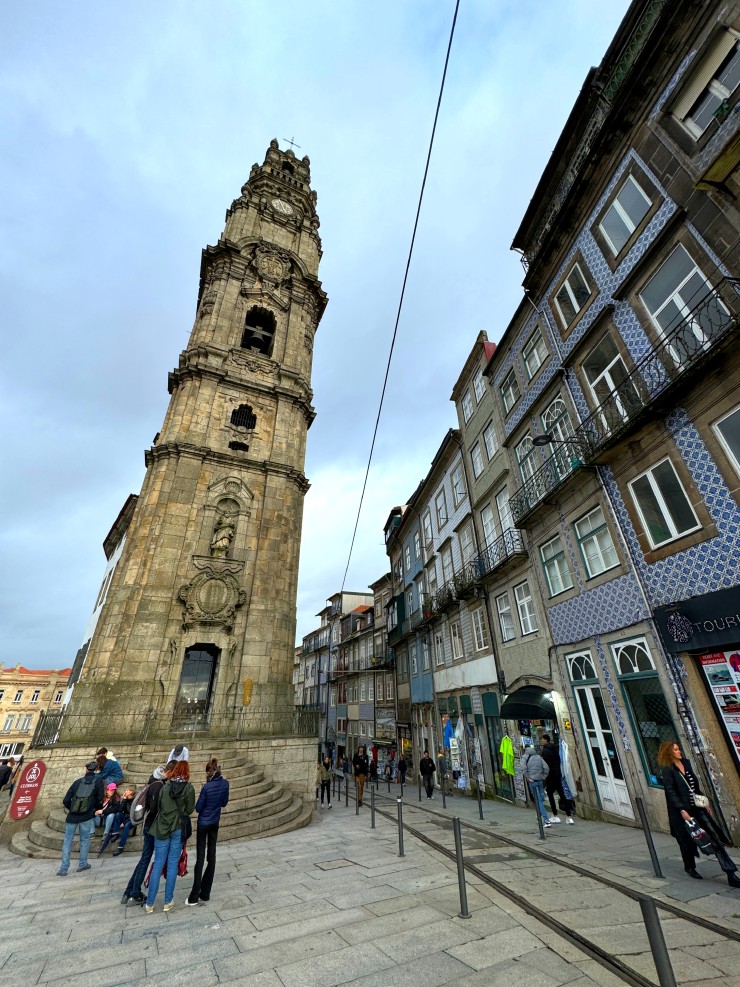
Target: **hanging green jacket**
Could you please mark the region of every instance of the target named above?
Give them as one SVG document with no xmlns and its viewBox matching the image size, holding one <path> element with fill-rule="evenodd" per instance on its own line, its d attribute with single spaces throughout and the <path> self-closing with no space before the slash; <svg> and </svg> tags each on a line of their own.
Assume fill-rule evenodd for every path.
<svg viewBox="0 0 740 987">
<path fill-rule="evenodd" d="M 513 749 L 513 744 L 511 740 L 508 736 L 504 736 L 501 742 L 500 748 L 500 752 L 502 756 L 502 768 L 504 772 L 510 775 L 515 775 L 515 765 Z"/>
</svg>

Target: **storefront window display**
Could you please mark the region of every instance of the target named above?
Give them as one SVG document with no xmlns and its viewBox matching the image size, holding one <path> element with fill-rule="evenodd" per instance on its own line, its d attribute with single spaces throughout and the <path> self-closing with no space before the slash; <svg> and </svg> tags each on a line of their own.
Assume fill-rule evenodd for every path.
<svg viewBox="0 0 740 987">
<path fill-rule="evenodd" d="M 740 650 L 703 654 L 699 659 L 703 675 L 725 733 L 729 741 L 729 745 L 735 756 L 736 764 L 740 765 Z"/>
</svg>

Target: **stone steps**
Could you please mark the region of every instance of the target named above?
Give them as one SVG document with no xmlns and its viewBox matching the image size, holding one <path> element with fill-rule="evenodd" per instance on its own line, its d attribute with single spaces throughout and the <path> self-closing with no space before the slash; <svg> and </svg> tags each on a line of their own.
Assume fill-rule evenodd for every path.
<svg viewBox="0 0 740 987">
<path fill-rule="evenodd" d="M 230 802 L 222 812 L 219 840 L 258 838 L 302 828 L 310 823 L 313 812 L 313 802 L 308 806 L 297 796 L 266 778 L 262 770 L 248 764 L 241 755 L 215 752 L 230 784 Z M 61 853 L 66 823 L 66 811 L 61 807 L 52 810 L 46 820 L 33 821 L 29 830 L 14 834 L 9 850 L 22 856 L 51 858 L 58 859 Z M 151 759 L 147 757 L 147 762 L 128 762 L 124 767 L 126 784 L 139 788 L 146 784 L 151 772 Z M 142 827 L 138 826 L 137 836 L 130 836 L 124 848 L 124 854 L 139 854 L 143 845 Z M 103 839 L 95 837 L 103 831 L 97 829 L 91 842 L 90 859 L 94 861 Z M 199 754 L 191 750 L 191 773 L 197 779 L 199 771 Z M 211 750 L 203 753 L 201 777 L 205 777 L 205 764 Z M 78 856 L 79 842 L 77 835 L 73 841 L 72 854 Z M 117 844 L 112 840 L 105 852 L 106 857 L 111 855 Z M 201 790 L 197 780 L 194 784 L 197 793 Z M 193 813 L 194 828 L 197 816 Z"/>
</svg>

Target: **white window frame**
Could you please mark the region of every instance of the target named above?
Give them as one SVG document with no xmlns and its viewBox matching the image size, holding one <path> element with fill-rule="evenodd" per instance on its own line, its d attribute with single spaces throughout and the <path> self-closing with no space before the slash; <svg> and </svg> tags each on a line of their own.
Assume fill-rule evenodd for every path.
<svg viewBox="0 0 740 987">
<path fill-rule="evenodd" d="M 336 687 L 332 687 L 330 691 L 330 707 L 336 707 L 337 693 Z"/>
<path fill-rule="evenodd" d="M 30 704 L 37 704 L 39 700 L 41 693 L 41 689 L 35 689 L 32 694 L 30 701 Z"/>
<path fill-rule="evenodd" d="M 422 638 L 422 668 L 424 672 L 428 672 L 430 668 L 430 651 L 429 642 L 426 638 Z"/>
<path fill-rule="evenodd" d="M 507 591 L 495 597 L 496 606 L 502 642 L 506 642 L 516 639 L 516 632 L 512 609 L 508 591 Z"/>
<path fill-rule="evenodd" d="M 484 651 L 490 649 L 490 645 L 483 605 L 471 611 L 471 619 L 473 630 L 474 645 L 476 652 Z"/>
<path fill-rule="evenodd" d="M 411 559 L 411 546 L 407 544 L 405 547 L 404 552 L 406 571 L 410 573 L 412 560 Z"/>
<path fill-rule="evenodd" d="M 390 701 L 394 700 L 395 688 L 395 682 L 392 674 L 386 674 L 385 679 L 385 691 L 386 701 Z"/>
<path fill-rule="evenodd" d="M 534 633 L 538 631 L 538 626 L 534 602 L 528 580 L 525 580 L 513 587 L 514 593 L 522 636 Z"/>
<path fill-rule="evenodd" d="M 461 408 L 464 422 L 467 423 L 474 413 L 474 408 L 472 399 L 469 390 L 466 390 L 461 401 Z"/>
<path fill-rule="evenodd" d="M 434 642 L 435 664 L 438 667 L 444 665 L 445 661 L 445 654 L 444 639 L 442 631 L 439 630 L 435 632 Z"/>
<path fill-rule="evenodd" d="M 683 295 L 694 277 L 698 275 L 707 290 L 706 298 L 713 294 L 717 306 L 727 311 L 721 300 L 714 293 L 711 283 L 699 266 L 692 255 L 682 243 L 678 243 L 650 278 L 639 294 L 642 303 L 658 333 L 663 337 L 672 332 L 675 327 L 672 323 L 665 329 L 660 325 L 659 317 L 671 302 L 678 310 L 678 316 L 687 321 L 700 344 L 706 344 L 704 331 L 698 320 L 691 318 L 692 312 L 698 301 L 693 294 L 684 299 Z M 688 274 L 673 289 L 653 311 L 644 297 L 644 293 L 661 271 L 679 251 L 683 251 L 692 266 Z M 677 352 L 675 359 L 680 356 Z"/>
<path fill-rule="evenodd" d="M 454 566 L 451 548 L 447 545 L 440 553 L 442 568 L 443 582 L 446 584 L 450 583 L 454 577 Z"/>
<path fill-rule="evenodd" d="M 505 414 L 508 415 L 509 413 L 521 397 L 521 393 L 514 368 L 512 367 L 505 377 L 500 386 L 500 390 Z"/>
<path fill-rule="evenodd" d="M 12 730 L 15 719 L 15 714 L 7 714 L 5 721 L 2 728 L 2 733 L 8 733 Z"/>
<path fill-rule="evenodd" d="M 527 373 L 529 380 L 532 380 L 547 358 L 549 354 L 542 332 L 539 325 L 522 350 L 522 357 Z"/>
<path fill-rule="evenodd" d="M 58 704 L 62 702 L 64 691 L 62 690 L 58 690 L 55 696 L 54 701 L 55 704 Z M 0 691 L 0 699 L 2 699 L 2 694 Z"/>
<path fill-rule="evenodd" d="M 409 588 L 406 592 L 406 597 L 407 617 L 409 617 L 413 611 L 413 589 Z"/>
<path fill-rule="evenodd" d="M 19 704 L 22 700 L 23 694 L 23 690 L 21 689 L 22 690 L 17 690 L 13 702 L 15 704 Z"/>
<path fill-rule="evenodd" d="M 618 192 L 610 203 L 599 225 L 599 229 L 607 244 L 615 256 L 619 254 L 651 208 L 652 202 L 637 180 L 630 174 L 621 185 Z M 636 224 L 620 201 L 620 196 L 631 183 L 645 202 L 646 207 Z M 627 235 L 624 242 L 621 246 L 615 245 L 604 226 L 604 222 L 612 209 L 624 225 L 627 231 Z"/>
<path fill-rule="evenodd" d="M 499 446 L 494 424 L 491 420 L 483 430 L 482 435 L 484 445 L 489 462 L 491 461 L 498 450 Z"/>
<path fill-rule="evenodd" d="M 414 534 L 414 549 L 415 559 L 418 560 L 421 558 L 421 536 L 418 530 Z"/>
<path fill-rule="evenodd" d="M 457 508 L 465 497 L 465 488 L 463 464 L 461 460 L 456 466 L 452 474 L 452 486 L 454 507 Z"/>
<path fill-rule="evenodd" d="M 571 267 L 567 275 L 562 284 L 553 297 L 553 300 L 563 327 L 567 328 L 571 323 L 575 321 L 586 306 L 593 290 L 583 272 L 580 262 L 576 261 Z M 588 289 L 588 296 L 583 302 L 579 302 L 576 297 L 574 289 L 571 285 L 571 277 L 577 271 L 586 288 Z M 574 310 L 574 316 L 569 319 L 563 311 L 558 297 L 562 292 L 564 288 Z"/>
<path fill-rule="evenodd" d="M 713 94 L 719 101 L 719 107 L 733 95 L 735 88 L 731 92 L 717 77 L 722 67 L 738 49 L 738 33 L 727 28 L 714 38 L 709 48 L 691 74 L 688 81 L 671 109 L 672 114 L 696 141 L 701 138 L 711 124 L 710 119 L 703 128 L 696 122 L 691 115 L 708 94 Z"/>
<path fill-rule="evenodd" d="M 409 646 L 410 669 L 412 675 L 418 675 L 418 668 L 417 645 L 414 643 Z"/>
<path fill-rule="evenodd" d="M 371 674 L 368 679 L 367 702 L 374 702 L 375 694 L 375 676 Z"/>
<path fill-rule="evenodd" d="M 464 658 L 464 649 L 461 625 L 459 619 L 452 619 L 449 625 L 450 629 L 451 651 L 453 660 L 460 660 Z"/>
<path fill-rule="evenodd" d="M 664 457 L 628 483 L 633 502 L 641 520 L 645 534 L 650 543 L 651 547 L 655 549 L 700 529 L 701 525 L 672 462 L 670 457 Z M 655 470 L 664 463 L 668 463 L 675 477 L 677 483 L 696 522 L 693 526 L 685 530 L 678 531 L 662 492 L 652 475 Z M 647 479 L 653 495 L 661 512 L 665 526 L 671 533 L 669 537 L 660 541 L 656 542 L 651 533 L 642 507 L 634 490 L 634 485 L 644 478 Z"/>
<path fill-rule="evenodd" d="M 360 694 L 359 701 L 363 703 L 366 702 L 366 679 L 363 677 L 360 682 Z"/>
<path fill-rule="evenodd" d="M 485 395 L 486 391 L 486 386 L 482 370 L 480 367 L 473 379 L 473 386 L 476 402 L 479 403 Z"/>
<path fill-rule="evenodd" d="M 573 578 L 568 566 L 563 539 L 561 534 L 557 534 L 540 546 L 540 556 L 550 598 L 554 597 L 573 588 Z"/>
<path fill-rule="evenodd" d="M 737 451 L 733 449 L 721 429 L 721 424 L 734 416 L 740 416 L 740 405 L 739 405 L 712 424 L 712 428 L 720 445 L 727 456 L 736 473 L 740 476 L 740 446 Z"/>
<path fill-rule="evenodd" d="M 468 523 L 460 530 L 459 539 L 460 552 L 463 564 L 468 562 L 475 556 L 475 547 L 472 528 L 472 524 Z"/>
<path fill-rule="evenodd" d="M 531 435 L 528 432 L 515 447 L 515 453 L 521 477 L 524 484 L 536 473 L 539 466 Z"/>
<path fill-rule="evenodd" d="M 447 510 L 445 489 L 444 488 L 439 491 L 435 497 L 435 505 L 437 516 L 438 527 L 441 528 L 448 523 L 449 517 Z"/>
<path fill-rule="evenodd" d="M 484 468 L 484 464 L 480 442 L 476 441 L 472 447 L 470 452 L 471 462 L 474 478 L 478 479 L 482 473 Z"/>
<path fill-rule="evenodd" d="M 492 546 L 496 539 L 496 525 L 495 518 L 491 504 L 489 503 L 482 508 L 480 512 L 480 518 L 486 547 Z"/>
<path fill-rule="evenodd" d="M 510 503 L 508 488 L 505 486 L 495 493 L 495 500 L 501 529 L 502 533 L 508 530 L 514 530 L 514 523 Z"/>
<path fill-rule="evenodd" d="M 574 530 L 588 578 L 592 578 L 618 566 L 619 559 L 603 509 L 598 505 L 574 522 Z M 601 521 L 583 534 L 579 526 L 589 523 L 593 525 L 596 515 L 600 515 Z M 614 561 L 609 564 L 608 557 L 609 549 L 613 555 Z M 602 541 L 604 534 L 608 540 L 608 546 L 603 545 Z M 591 553 L 586 551 L 586 545 L 593 545 Z M 592 565 L 595 560 L 597 565 Z"/>
</svg>

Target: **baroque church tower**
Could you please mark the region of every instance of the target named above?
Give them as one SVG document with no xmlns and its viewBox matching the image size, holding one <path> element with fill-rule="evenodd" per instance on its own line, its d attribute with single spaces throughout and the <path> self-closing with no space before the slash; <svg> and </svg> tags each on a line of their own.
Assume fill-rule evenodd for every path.
<svg viewBox="0 0 740 987">
<path fill-rule="evenodd" d="M 272 140 L 262 167 L 255 164 L 239 198 L 228 208 L 223 238 L 203 251 L 197 313 L 189 341 L 169 379 L 170 401 L 162 427 L 146 457 L 147 475 L 68 712 L 82 714 L 87 732 L 99 726 L 99 736 L 120 735 L 121 715 L 131 717 L 132 737 L 147 715 L 151 737 L 189 728 L 229 733 L 251 693 L 246 715 L 259 715 L 264 727 L 277 724 L 280 711 L 293 706 L 292 678 L 298 567 L 304 496 L 309 485 L 304 474 L 306 435 L 313 418 L 311 375 L 314 336 L 327 300 L 317 276 L 321 250 L 315 192 L 310 189 L 309 157 L 299 159 Z"/>
</svg>

